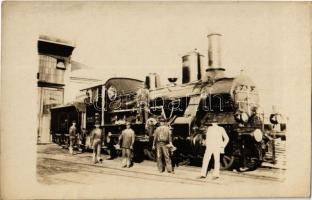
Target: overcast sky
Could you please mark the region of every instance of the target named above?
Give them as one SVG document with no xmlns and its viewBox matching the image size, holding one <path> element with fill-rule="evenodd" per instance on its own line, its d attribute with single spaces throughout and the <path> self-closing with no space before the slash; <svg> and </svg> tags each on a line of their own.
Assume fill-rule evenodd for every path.
<svg viewBox="0 0 312 200">
<path fill-rule="evenodd" d="M 114 75 L 134 77 L 142 79 L 150 72 L 158 72 L 163 82 L 168 77 L 181 77 L 181 55 L 197 48 L 207 59 L 207 33 L 216 32 L 223 34 L 222 41 L 222 62 L 228 76 L 237 76 L 242 68 L 255 81 L 261 93 L 261 100 L 265 108 L 269 109 L 273 103 L 283 108 L 287 107 L 286 97 L 288 80 L 292 78 L 292 73 L 300 67 L 306 66 L 308 52 L 302 51 L 310 46 L 306 42 L 309 36 L 308 22 L 304 20 L 308 18 L 308 9 L 305 9 L 304 4 L 294 3 L 204 3 L 167 3 L 163 2 L 153 3 L 129 3 L 125 2 L 113 3 L 46 3 L 20 3 L 11 7 L 10 13 L 19 13 L 19 15 L 9 15 L 11 24 L 28 24 L 21 30 L 35 42 L 40 34 L 55 36 L 75 42 L 76 47 L 71 58 L 92 67 L 104 78 Z M 22 39 L 17 36 L 17 42 L 23 43 Z"/>
</svg>

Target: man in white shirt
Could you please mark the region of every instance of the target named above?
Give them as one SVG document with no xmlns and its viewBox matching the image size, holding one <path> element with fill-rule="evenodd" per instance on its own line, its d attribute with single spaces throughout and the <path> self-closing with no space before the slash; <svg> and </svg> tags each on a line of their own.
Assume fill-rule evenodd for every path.
<svg viewBox="0 0 312 200">
<path fill-rule="evenodd" d="M 221 151 L 223 153 L 224 149 L 228 143 L 229 142 L 229 138 L 224 128 L 220 126 L 215 122 L 212 122 L 212 126 L 208 127 L 206 134 L 206 150 L 204 155 L 202 167 L 201 172 L 201 176 L 198 178 L 206 178 L 208 165 L 212 155 L 214 156 L 214 165 L 213 178 L 215 179 L 219 178 L 220 162 L 220 155 Z"/>
</svg>

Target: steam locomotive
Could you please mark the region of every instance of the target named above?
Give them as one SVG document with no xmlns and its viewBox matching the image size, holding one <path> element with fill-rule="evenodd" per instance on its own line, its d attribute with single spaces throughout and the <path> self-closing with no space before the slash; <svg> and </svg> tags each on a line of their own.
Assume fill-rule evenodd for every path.
<svg viewBox="0 0 312 200">
<path fill-rule="evenodd" d="M 225 69 L 221 67 L 220 50 L 220 34 L 209 34 L 208 39 L 208 67 L 204 70 L 203 63 L 203 55 L 196 51 L 190 52 L 182 57 L 182 84 L 176 84 L 177 78 L 169 78 L 169 84 L 162 86 L 158 74 L 150 73 L 144 82 L 140 80 L 128 78 L 112 78 L 101 84 L 81 90 L 84 95 L 83 106 L 71 105 L 60 107 L 52 108 L 51 134 L 54 141 L 60 144 L 65 144 L 71 120 L 78 120 L 78 125 L 86 135 L 86 140 L 82 142 L 84 146 L 89 147 L 88 140 L 88 134 L 96 123 L 100 123 L 105 135 L 104 148 L 109 140 L 115 143 L 124 126 L 126 121 L 130 122 L 136 134 L 136 140 L 134 148 L 134 155 L 138 157 L 147 156 L 152 159 L 156 158 L 151 146 L 152 135 L 147 135 L 148 121 L 156 122 L 159 117 L 165 118 L 172 129 L 173 144 L 177 148 L 175 155 L 181 159 L 196 160 L 201 160 L 205 150 L 205 133 L 208 126 L 215 121 L 226 130 L 230 140 L 220 160 L 222 169 L 231 169 L 235 168 L 242 171 L 255 169 L 261 165 L 266 150 L 271 138 L 266 136 L 268 131 L 259 112 L 259 93 L 252 79 L 242 73 L 236 77 L 225 77 Z"/>
</svg>

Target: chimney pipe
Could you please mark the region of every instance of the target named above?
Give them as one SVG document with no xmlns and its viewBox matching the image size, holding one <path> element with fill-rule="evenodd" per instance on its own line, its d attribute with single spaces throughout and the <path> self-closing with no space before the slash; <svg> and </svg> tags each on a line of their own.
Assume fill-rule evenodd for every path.
<svg viewBox="0 0 312 200">
<path fill-rule="evenodd" d="M 207 36 L 208 40 L 208 67 L 206 70 L 208 78 L 216 79 L 225 77 L 224 76 L 224 72 L 225 70 L 226 69 L 222 68 L 221 59 L 221 50 L 220 39 L 222 35 L 218 33 L 212 33 Z"/>
</svg>

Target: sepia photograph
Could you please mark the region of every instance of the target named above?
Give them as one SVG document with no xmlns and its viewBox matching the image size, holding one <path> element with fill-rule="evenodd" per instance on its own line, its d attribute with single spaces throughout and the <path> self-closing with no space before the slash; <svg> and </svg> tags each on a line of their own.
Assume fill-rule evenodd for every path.
<svg viewBox="0 0 312 200">
<path fill-rule="evenodd" d="M 310 197 L 311 157 L 311 2 L 213 2 L 209 1 L 171 2 L 162 1 L 80 2 L 8 2 L 2 2 L 1 127 L 1 191 L 3 199 L 100 199 L 201 198 L 243 198 Z"/>
</svg>

